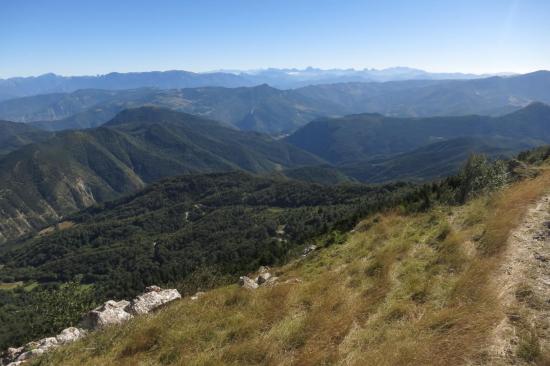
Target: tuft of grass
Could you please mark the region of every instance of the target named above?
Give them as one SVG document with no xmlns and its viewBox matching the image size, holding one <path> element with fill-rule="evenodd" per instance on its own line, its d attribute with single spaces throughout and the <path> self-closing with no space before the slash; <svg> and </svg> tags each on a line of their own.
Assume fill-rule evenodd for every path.
<svg viewBox="0 0 550 366">
<path fill-rule="evenodd" d="M 521 334 L 516 353 L 518 357 L 523 360 L 530 363 L 534 363 L 540 360 L 542 355 L 539 342 L 538 337 L 535 332 L 532 331 L 522 335 Z"/>
</svg>

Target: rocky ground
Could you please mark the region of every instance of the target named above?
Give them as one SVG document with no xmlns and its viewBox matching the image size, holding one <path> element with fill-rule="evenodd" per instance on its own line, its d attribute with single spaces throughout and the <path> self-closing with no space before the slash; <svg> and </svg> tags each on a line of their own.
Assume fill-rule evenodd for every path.
<svg viewBox="0 0 550 366">
<path fill-rule="evenodd" d="M 493 336 L 488 359 L 489 364 L 496 365 L 513 365 L 546 364 L 550 361 L 545 355 L 550 355 L 550 195 L 546 195 L 530 208 L 522 222 L 510 235 L 499 272 L 495 279 L 495 286 L 498 291 L 499 299 L 504 309 L 505 316 L 495 330 Z"/>
</svg>

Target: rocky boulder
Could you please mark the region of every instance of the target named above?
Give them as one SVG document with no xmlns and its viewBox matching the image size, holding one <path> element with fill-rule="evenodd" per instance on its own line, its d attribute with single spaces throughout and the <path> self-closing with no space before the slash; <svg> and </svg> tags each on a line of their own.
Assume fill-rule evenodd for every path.
<svg viewBox="0 0 550 366">
<path fill-rule="evenodd" d="M 270 268 L 266 266 L 262 266 L 257 270 L 258 275 L 253 278 L 246 276 L 241 276 L 239 280 L 239 284 L 242 288 L 251 289 L 251 290 L 256 289 L 261 286 L 270 286 L 274 285 L 278 281 L 278 277 L 273 276 L 270 272 Z"/>
<path fill-rule="evenodd" d="M 17 357 L 25 351 L 24 347 L 9 347 L 7 350 L 2 353 L 0 360 L 0 365 L 7 365 L 13 363 L 13 361 L 17 359 Z"/>
<path fill-rule="evenodd" d="M 98 329 L 113 325 L 120 324 L 132 318 L 134 316 L 126 311 L 130 304 L 130 302 L 123 300 L 119 301 L 109 300 L 103 305 L 89 312 L 82 321 L 82 327 L 89 329 Z"/>
<path fill-rule="evenodd" d="M 262 272 L 264 273 L 260 273 L 256 279 L 256 283 L 259 285 L 261 285 L 267 282 L 272 277 L 271 273 L 267 272 Z"/>
<path fill-rule="evenodd" d="M 49 350 L 58 346 L 58 342 L 56 337 L 48 337 L 42 339 L 38 341 L 38 345 L 37 347 L 33 347 L 33 349 L 40 349 L 44 351 L 45 351 Z"/>
<path fill-rule="evenodd" d="M 60 344 L 65 344 L 73 342 L 79 339 L 84 337 L 86 335 L 86 331 L 84 329 L 80 329 L 75 327 L 70 327 L 65 329 L 60 333 L 60 334 L 56 336 L 57 342 Z"/>
<path fill-rule="evenodd" d="M 239 284 L 242 288 L 249 289 L 253 290 L 258 288 L 258 283 L 252 279 L 246 276 L 241 276 L 239 279 Z"/>
<path fill-rule="evenodd" d="M 181 298 L 180 293 L 175 289 L 164 289 L 164 290 L 157 286 L 151 286 L 146 288 L 146 292 L 132 300 L 127 309 L 131 314 L 139 315 L 146 314 L 159 307 L 167 303 Z"/>
<path fill-rule="evenodd" d="M 37 348 L 23 353 L 17 357 L 16 362 L 26 361 L 30 359 L 41 355 L 45 353 L 45 350 L 38 348 Z"/>
<path fill-rule="evenodd" d="M 304 249 L 302 256 L 306 256 L 317 249 L 317 246 L 315 245 L 310 245 L 308 246 Z"/>
</svg>

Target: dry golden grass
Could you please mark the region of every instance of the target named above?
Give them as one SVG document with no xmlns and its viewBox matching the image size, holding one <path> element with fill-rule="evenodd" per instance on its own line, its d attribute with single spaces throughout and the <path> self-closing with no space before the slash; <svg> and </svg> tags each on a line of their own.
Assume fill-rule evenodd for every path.
<svg viewBox="0 0 550 366">
<path fill-rule="evenodd" d="M 139 318 L 125 325 L 98 332 L 82 341 L 56 351 L 35 363 L 41 365 L 358 365 L 457 365 L 469 362 L 482 364 L 488 335 L 502 315 L 489 281 L 509 232 L 520 220 L 528 205 L 541 195 L 550 182 L 550 174 L 542 174 L 538 178 L 518 183 L 490 199 L 481 198 L 471 202 L 451 216 L 448 208 L 438 208 L 424 214 L 404 215 L 392 212 L 369 218 L 360 224 L 357 231 L 349 235 L 345 243 L 324 249 L 305 259 L 280 268 L 281 282 L 298 276 L 304 282 L 246 291 L 234 285 L 210 291 L 198 301 L 183 299 L 152 315 Z M 530 337 L 522 348 L 528 357 L 536 350 Z M 475 244 L 475 253 L 467 253 L 464 242 Z"/>
</svg>

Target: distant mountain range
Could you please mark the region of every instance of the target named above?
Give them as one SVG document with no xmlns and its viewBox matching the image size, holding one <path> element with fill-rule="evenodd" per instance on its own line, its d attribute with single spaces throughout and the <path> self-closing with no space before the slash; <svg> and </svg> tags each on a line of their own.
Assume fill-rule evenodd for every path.
<svg viewBox="0 0 550 366">
<path fill-rule="evenodd" d="M 209 87 L 163 90 L 147 88 L 127 90 L 81 90 L 70 93 L 57 93 L 21 98 L 0 102 L 0 119 L 31 123 L 38 128 L 50 130 L 77 129 L 95 127 L 104 123 L 124 109 L 148 105 L 163 107 L 194 114 L 224 122 L 242 130 L 252 130 L 274 134 L 287 134 L 319 117 L 334 117 L 357 113 L 378 113 L 388 116 L 410 117 L 455 116 L 471 114 L 500 115 L 519 109 L 534 101 L 550 103 L 550 71 L 541 71 L 524 75 L 466 80 L 416 80 L 384 82 L 359 82 L 316 85 L 290 90 L 280 90 L 264 84 L 259 86 L 233 88 Z"/>
<path fill-rule="evenodd" d="M 145 87 L 165 89 L 203 87 L 207 86 L 230 87 L 252 86 L 266 83 L 279 88 L 292 88 L 325 83 L 348 82 L 382 81 L 424 79 L 469 79 L 490 76 L 484 75 L 453 73 L 432 73 L 417 69 L 402 67 L 398 67 L 379 70 L 373 69 L 356 70 L 352 69 L 334 69 L 324 70 L 312 67 L 304 69 L 280 69 L 272 68 L 260 70 L 246 71 L 241 70 L 197 73 L 182 70 L 120 73 L 112 73 L 94 76 L 63 76 L 50 73 L 34 77 L 17 77 L 5 79 L 0 79 L 0 100 L 42 94 L 65 92 L 71 92 L 81 89 L 103 89 L 110 90 L 131 89 Z"/>
</svg>

